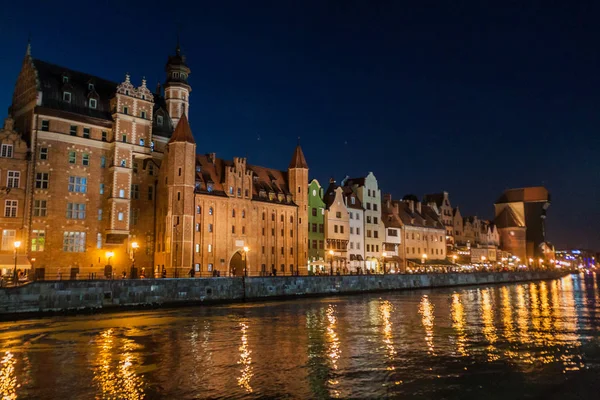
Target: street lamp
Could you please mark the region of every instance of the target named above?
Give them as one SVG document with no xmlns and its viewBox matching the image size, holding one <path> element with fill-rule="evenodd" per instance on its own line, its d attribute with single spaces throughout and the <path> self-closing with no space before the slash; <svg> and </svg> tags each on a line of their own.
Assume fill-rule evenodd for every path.
<svg viewBox="0 0 600 400">
<path fill-rule="evenodd" d="M 133 261 L 131 270 L 130 274 L 130 278 L 134 278 L 137 277 L 137 273 L 135 266 L 135 255 L 136 251 L 139 247 L 139 244 L 136 242 L 132 242 L 131 244 L 133 255 Z"/>
<path fill-rule="evenodd" d="M 247 269 L 247 254 L 249 250 L 249 247 L 245 246 L 243 247 L 244 255 L 244 276 L 246 277 L 248 276 Z"/>
<path fill-rule="evenodd" d="M 425 264 L 425 262 L 428 256 L 426 256 L 428 255 L 424 253 L 423 255 L 422 253 L 422 264 Z"/>
<path fill-rule="evenodd" d="M 382 253 L 383 269 L 383 273 L 385 276 L 386 272 L 386 263 L 385 258 L 387 257 L 387 253 L 385 252 Z"/>
<path fill-rule="evenodd" d="M 330 260 L 330 274 L 332 277 L 333 273 L 333 269 L 332 265 L 334 252 L 333 250 L 329 250 Z"/>
<path fill-rule="evenodd" d="M 21 242 L 19 241 L 15 241 L 14 244 L 14 262 L 13 281 L 14 285 L 16 286 L 18 282 L 17 279 L 17 253 L 18 249 L 21 245 Z"/>
</svg>

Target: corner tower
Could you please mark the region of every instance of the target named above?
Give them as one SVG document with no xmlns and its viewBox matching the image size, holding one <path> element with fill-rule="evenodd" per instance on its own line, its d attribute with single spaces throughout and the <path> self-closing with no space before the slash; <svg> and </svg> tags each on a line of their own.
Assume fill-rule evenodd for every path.
<svg viewBox="0 0 600 400">
<path fill-rule="evenodd" d="M 167 75 L 167 79 L 164 85 L 166 106 L 174 126 L 177 126 L 179 121 L 183 114 L 189 115 L 189 95 L 191 92 L 191 88 L 188 83 L 188 78 L 191 71 L 186 64 L 186 57 L 181 52 L 180 46 L 178 41 L 175 54 L 174 56 L 169 56 L 165 69 Z"/>
<path fill-rule="evenodd" d="M 308 264 L 308 170 L 308 166 L 300 145 L 298 144 L 295 150 L 291 161 L 288 167 L 288 181 L 289 189 L 298 208 L 297 220 L 298 226 L 297 233 L 297 258 L 298 272 L 302 275 L 307 274 Z"/>
<path fill-rule="evenodd" d="M 164 189 L 166 189 L 166 196 L 162 196 L 160 222 L 157 217 L 157 223 L 162 224 L 163 254 L 161 265 L 166 267 L 168 277 L 185 277 L 193 261 L 194 218 L 195 198 L 194 190 L 195 184 L 195 168 L 196 146 L 186 115 L 183 113 L 167 145 L 167 150 L 161 168 L 161 174 L 160 178 L 164 183 Z"/>
</svg>

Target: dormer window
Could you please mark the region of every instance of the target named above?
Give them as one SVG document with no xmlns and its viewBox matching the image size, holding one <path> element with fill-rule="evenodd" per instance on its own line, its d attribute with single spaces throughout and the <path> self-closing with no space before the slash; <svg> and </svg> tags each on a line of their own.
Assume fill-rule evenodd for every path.
<svg viewBox="0 0 600 400">
<path fill-rule="evenodd" d="M 88 85 L 88 89 L 91 91 L 95 90 L 94 89 L 94 85 L 93 83 L 89 83 Z"/>
<path fill-rule="evenodd" d="M 89 107 L 92 109 L 97 109 L 97 100 L 95 99 L 90 99 L 89 102 Z"/>
<path fill-rule="evenodd" d="M 66 103 L 71 103 L 71 94 L 72 93 L 64 91 L 66 92 L 63 92 L 63 101 L 68 102 Z"/>
<path fill-rule="evenodd" d="M 159 116 L 161 115 L 157 116 L 157 120 L 156 121 L 158 126 L 163 126 L 163 116 Z"/>
<path fill-rule="evenodd" d="M 62 78 L 62 82 L 64 83 L 68 83 L 69 81 L 69 77 L 65 75 L 63 75 Z"/>
<path fill-rule="evenodd" d="M 125 93 L 127 95 L 131 94 L 130 93 L 129 90 L 126 90 Z"/>
<path fill-rule="evenodd" d="M 207 186 L 207 190 L 208 192 L 212 192 L 213 190 L 213 185 L 212 183 L 208 183 Z"/>
</svg>

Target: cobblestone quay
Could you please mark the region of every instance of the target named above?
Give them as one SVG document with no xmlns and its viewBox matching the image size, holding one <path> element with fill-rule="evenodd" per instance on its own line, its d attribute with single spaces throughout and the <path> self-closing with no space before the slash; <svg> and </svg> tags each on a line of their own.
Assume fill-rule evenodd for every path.
<svg viewBox="0 0 600 400">
<path fill-rule="evenodd" d="M 482 285 L 512 282 L 553 279 L 567 274 L 566 272 L 550 271 L 528 271 L 513 273 L 468 273 L 393 275 L 309 276 L 293 277 L 271 277 L 174 279 L 47 281 L 33 282 L 20 287 L 9 287 L 0 289 L 0 316 L 5 319 L 10 319 L 35 314 L 110 310 L 149 306 L 170 306 L 233 302 L 274 298 L 289 298 L 301 296 L 352 294 L 382 291 L 474 285 Z"/>
</svg>

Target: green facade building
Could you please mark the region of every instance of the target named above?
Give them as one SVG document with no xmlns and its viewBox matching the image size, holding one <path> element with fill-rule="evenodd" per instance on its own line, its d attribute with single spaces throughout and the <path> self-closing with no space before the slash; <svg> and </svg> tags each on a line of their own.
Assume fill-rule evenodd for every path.
<svg viewBox="0 0 600 400">
<path fill-rule="evenodd" d="M 322 199 L 323 197 L 323 189 L 317 180 L 313 179 L 309 184 L 308 189 L 308 252 L 308 274 L 314 274 L 318 271 L 324 271 L 325 265 L 325 247 L 324 242 L 325 238 L 324 225 L 325 204 Z"/>
</svg>

